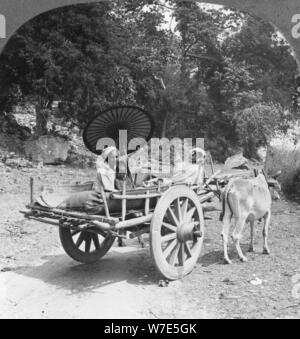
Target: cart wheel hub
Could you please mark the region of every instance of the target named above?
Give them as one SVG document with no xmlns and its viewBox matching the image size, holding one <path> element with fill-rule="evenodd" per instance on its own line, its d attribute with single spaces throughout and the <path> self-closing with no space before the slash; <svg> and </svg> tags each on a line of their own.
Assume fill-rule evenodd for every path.
<svg viewBox="0 0 300 339">
<path fill-rule="evenodd" d="M 188 241 L 192 241 L 198 236 L 194 233 L 200 232 L 195 228 L 195 224 L 193 223 L 185 223 L 181 225 L 178 227 L 177 236 L 179 242 L 184 243 Z"/>
</svg>

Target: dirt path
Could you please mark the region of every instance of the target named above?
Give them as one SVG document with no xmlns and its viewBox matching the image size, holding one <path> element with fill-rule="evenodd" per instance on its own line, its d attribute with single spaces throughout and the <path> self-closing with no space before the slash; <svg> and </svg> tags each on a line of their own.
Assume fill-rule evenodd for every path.
<svg viewBox="0 0 300 339">
<path fill-rule="evenodd" d="M 78 265 L 65 255 L 60 245 L 57 228 L 33 222 L 25 221 L 18 211 L 23 208 L 28 199 L 26 184 L 30 173 L 9 173 L 0 183 L 4 192 L 0 194 L 0 318 L 158 318 L 241 318 L 258 318 L 262 317 L 281 318 L 300 318 L 300 301 L 292 297 L 292 277 L 300 272 L 300 239 L 299 235 L 300 205 L 285 201 L 274 204 L 274 214 L 270 236 L 270 246 L 272 253 L 271 257 L 261 255 L 261 226 L 257 227 L 256 253 L 248 254 L 249 263 L 243 264 L 239 262 L 235 252 L 230 253 L 235 263 L 231 266 L 223 266 L 219 222 L 208 221 L 204 250 L 198 264 L 193 273 L 181 281 L 173 282 L 166 289 L 158 286 L 159 277 L 150 256 L 148 248 L 142 250 L 136 241 L 127 242 L 127 247 L 123 248 L 114 247 L 103 260 L 92 266 Z M 63 168 L 62 173 L 57 173 L 58 178 L 65 178 L 69 170 Z M 243 240 L 246 248 L 249 234 L 248 229 Z M 7 184 L 11 179 L 16 181 L 13 186 Z M 41 174 L 44 180 L 47 176 L 46 172 Z M 259 284 L 253 285 L 256 280 Z M 214 219 L 219 220 L 215 214 Z"/>
</svg>

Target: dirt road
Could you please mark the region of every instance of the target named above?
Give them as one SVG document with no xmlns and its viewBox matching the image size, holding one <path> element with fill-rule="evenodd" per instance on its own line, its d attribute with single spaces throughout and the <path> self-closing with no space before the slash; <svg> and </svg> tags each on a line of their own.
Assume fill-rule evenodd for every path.
<svg viewBox="0 0 300 339">
<path fill-rule="evenodd" d="M 289 201 L 282 201 L 274 204 L 274 213 L 270 235 L 270 247 L 273 254 L 269 257 L 261 254 L 262 247 L 261 226 L 257 226 L 256 253 L 248 254 L 249 262 L 245 264 L 239 262 L 234 250 L 231 254 L 235 263 L 231 266 L 224 266 L 222 258 L 222 249 L 220 235 L 220 226 L 217 215 L 213 215 L 214 221 L 208 221 L 203 253 L 193 273 L 181 281 L 173 282 L 167 287 L 163 288 L 158 286 L 159 277 L 149 254 L 149 248 L 141 249 L 138 243 L 134 241 L 127 242 L 127 247 L 123 248 L 114 247 L 108 255 L 100 262 L 91 266 L 79 265 L 65 255 L 60 245 L 56 228 L 25 220 L 18 212 L 28 201 L 28 178 L 33 174 L 43 181 L 58 183 L 72 179 L 72 182 L 89 180 L 94 173 L 83 171 L 76 171 L 64 168 L 47 168 L 40 170 L 1 172 L 0 180 L 0 318 L 242 318 L 300 318 L 300 300 L 293 297 L 292 292 L 298 290 L 291 278 L 300 273 L 300 205 Z M 243 242 L 247 248 L 249 230 L 247 230 Z"/>
</svg>

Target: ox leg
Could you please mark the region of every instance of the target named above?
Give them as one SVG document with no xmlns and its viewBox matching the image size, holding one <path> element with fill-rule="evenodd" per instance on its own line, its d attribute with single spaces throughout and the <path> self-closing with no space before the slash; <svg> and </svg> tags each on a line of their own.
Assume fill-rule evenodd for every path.
<svg viewBox="0 0 300 339">
<path fill-rule="evenodd" d="M 221 235 L 223 240 L 224 256 L 225 263 L 230 264 L 232 264 L 232 262 L 229 258 L 228 253 L 228 240 L 230 228 L 231 221 L 229 218 L 225 216 L 223 222 L 223 228 L 222 233 Z"/>
<path fill-rule="evenodd" d="M 270 255 L 270 251 L 268 245 L 268 241 L 269 227 L 271 219 L 271 212 L 268 212 L 265 218 L 263 230 L 263 254 Z"/>
<path fill-rule="evenodd" d="M 119 237 L 118 240 L 118 246 L 121 247 L 126 247 L 126 245 L 122 237 Z M 126 231 L 122 230 L 120 230 L 119 233 L 119 235 L 123 236 L 126 235 Z"/>
<path fill-rule="evenodd" d="M 141 247 L 141 248 L 145 248 L 146 246 L 143 236 L 144 235 L 142 235 L 138 237 L 138 241 Z"/>
<path fill-rule="evenodd" d="M 247 262 L 248 260 L 244 255 L 241 249 L 240 245 L 240 241 L 242 237 L 243 229 L 246 222 L 246 218 L 242 218 L 244 219 L 238 219 L 232 237 L 234 243 L 239 256 L 242 262 Z"/>
<path fill-rule="evenodd" d="M 251 238 L 250 241 L 249 252 L 254 252 L 254 232 L 255 222 L 256 221 L 252 220 L 250 222 L 250 230 L 251 236 L 250 234 Z"/>
<path fill-rule="evenodd" d="M 126 246 L 122 238 L 119 238 L 118 241 L 118 246 L 121 247 L 125 247 Z"/>
</svg>

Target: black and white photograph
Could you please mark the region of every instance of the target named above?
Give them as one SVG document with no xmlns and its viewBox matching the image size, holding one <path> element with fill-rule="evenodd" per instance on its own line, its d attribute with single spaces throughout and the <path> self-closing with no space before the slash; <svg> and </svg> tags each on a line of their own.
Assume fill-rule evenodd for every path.
<svg viewBox="0 0 300 339">
<path fill-rule="evenodd" d="M 143 334 L 200 334 L 199 319 L 300 319 L 300 4 L 298 0 L 205 0 L 0 0 L 0 319 L 96 319 L 106 321 L 98 333 L 137 336 Z"/>
</svg>

